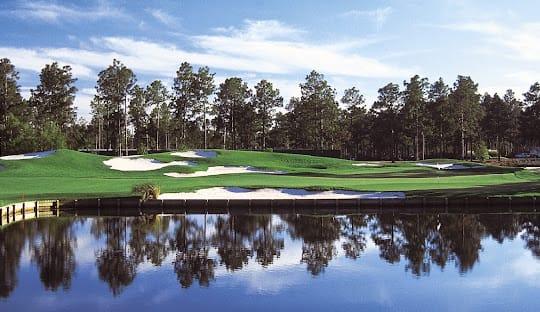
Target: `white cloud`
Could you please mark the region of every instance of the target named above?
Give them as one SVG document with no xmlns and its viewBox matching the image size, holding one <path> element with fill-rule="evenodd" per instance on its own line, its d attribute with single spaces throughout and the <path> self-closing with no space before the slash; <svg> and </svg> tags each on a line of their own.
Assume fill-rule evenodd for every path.
<svg viewBox="0 0 540 312">
<path fill-rule="evenodd" d="M 265 78 L 274 81 L 281 90 L 285 100 L 299 93 L 298 83 L 305 74 L 314 69 L 326 75 L 329 81 L 347 81 L 353 78 L 403 78 L 409 76 L 411 70 L 387 64 L 376 59 L 360 55 L 360 47 L 374 41 L 335 42 L 331 44 L 313 43 L 302 38 L 303 31 L 277 21 L 255 21 L 247 20 L 241 28 L 230 27 L 209 35 L 190 36 L 193 49 L 186 49 L 173 44 L 126 37 L 100 37 L 81 42 L 77 48 L 67 47 L 54 48 L 48 47 L 32 48 L 0 47 L 0 55 L 11 59 L 16 68 L 37 72 L 46 64 L 56 61 L 62 65 L 71 65 L 75 77 L 85 81 L 94 82 L 98 72 L 109 66 L 114 58 L 118 59 L 133 70 L 136 74 L 157 79 L 170 79 L 182 61 L 187 61 L 196 65 L 207 65 L 214 71 L 226 71 L 227 75 L 249 73 L 248 82 Z M 79 93 L 77 103 L 81 111 L 89 112 L 90 94 Z"/>
<path fill-rule="evenodd" d="M 22 19 L 32 20 L 37 19 L 45 22 L 54 23 L 65 21 L 80 21 L 81 19 L 88 20 L 96 20 L 104 18 L 119 17 L 125 17 L 125 14 L 121 10 L 111 6 L 104 0 L 98 2 L 98 6 L 87 8 L 72 6 L 67 6 L 54 3 L 49 3 L 41 1 L 26 1 L 20 2 L 18 6 L 12 10 L 1 12 L 5 14 L 8 13 Z"/>
<path fill-rule="evenodd" d="M 294 31 L 286 30 L 286 25 L 271 32 L 261 30 L 259 23 L 249 22 L 244 29 L 230 31 L 229 34 L 191 36 L 192 43 L 199 51 L 189 51 L 172 44 L 155 42 L 124 37 L 109 37 L 93 38 L 87 48 L 41 48 L 29 49 L 6 47 L 0 47 L 0 54 L 12 59 L 13 63 L 18 67 L 35 71 L 39 71 L 43 65 L 54 60 L 72 65 L 75 76 L 91 77 L 94 73 L 106 67 L 113 58 L 118 58 L 137 73 L 146 73 L 161 77 L 172 76 L 177 65 L 184 60 L 197 65 L 208 65 L 214 70 L 219 69 L 240 72 L 250 72 L 264 74 L 304 74 L 314 69 L 328 75 L 377 78 L 402 77 L 409 75 L 410 70 L 386 64 L 372 58 L 363 56 L 352 49 L 350 44 L 337 42 L 332 44 L 318 44 L 295 40 L 280 40 L 268 39 L 287 34 L 292 35 Z"/>
<path fill-rule="evenodd" d="M 173 16 L 159 9 L 148 9 L 147 12 L 157 20 L 163 24 L 169 27 L 174 27 L 178 26 L 178 22 L 176 18 Z"/>
<path fill-rule="evenodd" d="M 169 76 L 173 74 L 176 67 L 183 61 L 187 61 L 194 64 L 210 66 L 213 69 L 223 69 L 237 71 L 252 71 L 271 73 L 276 73 L 285 72 L 284 68 L 267 60 L 262 60 L 246 57 L 239 55 L 226 55 L 220 54 L 204 49 L 200 52 L 193 52 L 182 49 L 172 44 L 160 43 L 134 39 L 123 37 L 106 37 L 95 40 L 95 42 L 108 49 L 111 56 L 114 55 L 136 71 L 150 73 L 165 76 Z"/>
<path fill-rule="evenodd" d="M 495 77 L 494 81 L 490 83 L 486 84 L 480 84 L 479 89 L 482 94 L 486 92 L 492 94 L 497 93 L 502 96 L 508 89 L 512 89 L 515 93 L 517 98 L 522 98 L 522 94 L 528 91 L 530 86 L 536 82 L 540 80 L 540 71 L 530 70 L 519 70 L 500 75 Z"/>
<path fill-rule="evenodd" d="M 524 87 L 524 85 L 512 84 L 513 85 L 505 84 L 497 84 L 485 85 L 485 86 L 480 84 L 479 87 L 479 93 L 481 94 L 488 93 L 492 95 L 496 93 L 500 96 L 504 95 L 508 89 L 512 89 L 516 94 L 516 97 L 520 98 L 522 93 L 526 91 Z"/>
<path fill-rule="evenodd" d="M 235 27 L 221 27 L 213 29 L 217 32 L 245 40 L 283 39 L 296 39 L 305 33 L 305 31 L 285 24 L 275 20 L 252 20 L 248 19 L 244 21 L 244 27 L 239 28 Z"/>
<path fill-rule="evenodd" d="M 465 23 L 459 23 L 444 25 L 441 27 L 454 30 L 467 31 L 478 32 L 486 34 L 491 34 L 496 35 L 502 32 L 503 28 L 499 24 L 492 22 L 469 22 Z"/>
<path fill-rule="evenodd" d="M 505 75 L 505 76 L 513 81 L 516 81 L 525 84 L 531 85 L 536 82 L 540 80 L 540 72 L 538 71 L 523 70 L 521 71 L 513 72 Z"/>
<path fill-rule="evenodd" d="M 343 17 L 369 17 L 375 22 L 377 29 L 380 29 L 386 22 L 388 18 L 391 14 L 393 10 L 391 7 L 386 7 L 382 8 L 378 8 L 374 10 L 354 10 L 348 11 L 340 15 Z"/>
<path fill-rule="evenodd" d="M 56 52 L 63 49 L 30 49 L 6 47 L 0 47 L 0 55 L 9 58 L 16 67 L 22 69 L 36 72 L 40 72 L 45 65 L 56 61 L 61 65 L 70 65 L 72 68 L 72 72 L 74 76 L 83 78 L 94 77 L 94 72 L 85 64 L 81 62 L 74 62 L 61 58 L 55 56 Z"/>
<path fill-rule="evenodd" d="M 290 38 L 302 33 L 277 21 L 261 21 L 257 23 L 248 20 L 243 28 L 222 30 L 223 34 L 196 36 L 192 38 L 195 45 L 200 48 L 213 54 L 233 56 L 259 64 L 260 68 L 252 67 L 251 71 L 285 74 L 297 72 L 304 72 L 314 69 L 330 75 L 340 75 L 358 77 L 399 77 L 405 75 L 408 71 L 404 69 L 384 64 L 375 59 L 363 56 L 351 50 L 349 43 L 334 42 L 330 44 L 318 44 Z M 261 25 L 272 25 L 272 27 L 261 27 Z"/>
<path fill-rule="evenodd" d="M 31 90 L 36 87 L 34 87 L 22 86 L 24 87 L 20 87 L 20 92 L 22 97 L 26 99 L 29 99 L 31 95 Z"/>
<path fill-rule="evenodd" d="M 77 108 L 78 116 L 83 118 L 87 120 L 91 120 L 91 109 L 90 104 L 95 94 L 95 88 L 81 88 L 78 92 L 75 99 L 74 104 Z"/>
<path fill-rule="evenodd" d="M 535 61 L 540 60 L 540 23 L 523 23 L 515 25 L 505 25 L 490 21 L 472 22 L 445 25 L 442 27 L 454 30 L 479 33 L 485 35 L 484 40 L 493 45 L 506 49 L 511 52 L 509 57 L 527 61 Z"/>
<path fill-rule="evenodd" d="M 485 265 L 492 265 L 498 269 L 495 275 L 485 276 L 471 277 L 466 284 L 467 287 L 475 288 L 488 289 L 502 288 L 503 286 L 507 286 L 515 284 L 531 286 L 532 287 L 540 287 L 540 262 L 539 262 L 531 256 L 530 251 L 522 250 L 518 251 L 511 250 L 505 253 L 506 258 L 504 263 L 496 263 L 496 259 L 490 260 L 494 263 L 484 264 Z"/>
</svg>

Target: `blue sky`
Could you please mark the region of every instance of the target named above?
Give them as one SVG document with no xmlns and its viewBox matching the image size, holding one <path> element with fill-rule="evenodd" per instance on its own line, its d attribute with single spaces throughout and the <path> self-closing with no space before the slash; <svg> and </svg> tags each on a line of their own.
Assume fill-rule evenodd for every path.
<svg viewBox="0 0 540 312">
<path fill-rule="evenodd" d="M 540 77 L 540 23 L 537 17 L 540 5 L 537 1 L 462 1 L 458 0 L 422 1 L 226 1 L 162 1 L 124 0 L 52 1 L 2 0 L 0 4 L 0 57 L 9 57 L 20 71 L 22 91 L 26 97 L 37 82 L 39 71 L 45 64 L 54 61 L 72 66 L 79 90 L 76 103 L 82 116 L 87 118 L 97 74 L 117 58 L 134 70 L 141 85 L 158 78 L 170 85 L 175 71 L 182 61 L 187 61 L 195 65 L 208 65 L 216 74 L 217 83 L 232 75 L 244 78 L 252 87 L 259 79 L 269 79 L 277 85 L 286 99 L 299 93 L 298 85 L 310 70 L 315 69 L 325 74 L 340 96 L 345 88 L 356 86 L 367 96 L 369 106 L 376 96 L 377 89 L 389 82 L 400 83 L 417 73 L 432 80 L 442 77 L 451 85 L 458 74 L 469 75 L 477 82 L 482 92 L 501 93 L 511 87 L 519 96 Z"/>
</svg>

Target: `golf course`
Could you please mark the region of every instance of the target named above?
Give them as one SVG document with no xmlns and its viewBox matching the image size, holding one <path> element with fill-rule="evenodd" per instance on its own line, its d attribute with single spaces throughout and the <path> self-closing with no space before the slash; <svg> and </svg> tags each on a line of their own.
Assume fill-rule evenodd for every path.
<svg viewBox="0 0 540 312">
<path fill-rule="evenodd" d="M 361 162 L 333 158 L 269 152 L 216 150 L 209 151 L 169 152 L 147 155 L 123 157 L 110 157 L 62 149 L 53 152 L 4 157 L 0 161 L 0 204 L 27 200 L 42 199 L 70 199 L 98 197 L 134 196 L 133 187 L 143 184 L 157 185 L 162 193 L 192 192 L 198 190 L 220 187 L 236 187 L 250 189 L 277 188 L 298 189 L 317 191 L 338 190 L 369 192 L 401 192 L 406 196 L 512 196 L 536 195 L 540 193 L 540 173 L 536 170 L 527 170 L 520 168 L 500 167 L 448 159 L 436 159 L 417 162 Z"/>
</svg>

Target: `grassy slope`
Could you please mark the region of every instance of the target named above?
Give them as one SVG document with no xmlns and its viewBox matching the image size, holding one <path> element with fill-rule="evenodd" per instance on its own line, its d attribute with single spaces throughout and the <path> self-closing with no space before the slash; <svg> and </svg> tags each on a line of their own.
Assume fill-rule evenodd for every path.
<svg viewBox="0 0 540 312">
<path fill-rule="evenodd" d="M 0 203 L 37 198 L 55 198 L 129 195 L 134 185 L 146 182 L 159 184 L 163 192 L 185 191 L 214 186 L 270 187 L 285 187 L 319 189 L 342 189 L 380 191 L 406 191 L 411 194 L 442 194 L 440 190 L 450 194 L 480 193 L 493 195 L 500 194 L 540 194 L 540 174 L 493 167 L 460 171 L 442 171 L 424 167 L 415 166 L 414 162 L 387 163 L 382 167 L 360 167 L 352 166 L 353 162 L 339 159 L 275 153 L 218 150 L 218 157 L 211 159 L 197 159 L 198 164 L 196 168 L 176 166 L 154 171 L 138 172 L 123 172 L 111 170 L 101 162 L 109 157 L 80 153 L 67 150 L 60 150 L 53 155 L 42 159 L 11 161 L 0 161 Z M 217 165 L 239 165 L 287 171 L 287 175 L 242 174 L 189 178 L 172 178 L 164 176 L 164 172 L 189 172 Z M 145 157 L 166 161 L 178 160 L 181 158 L 165 154 L 156 154 Z"/>
</svg>

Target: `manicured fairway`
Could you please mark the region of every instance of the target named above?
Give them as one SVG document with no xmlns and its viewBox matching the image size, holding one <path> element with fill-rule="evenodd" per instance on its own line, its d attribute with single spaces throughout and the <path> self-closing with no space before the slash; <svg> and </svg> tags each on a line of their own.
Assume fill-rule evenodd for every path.
<svg viewBox="0 0 540 312">
<path fill-rule="evenodd" d="M 130 195 L 133 185 L 151 182 L 160 185 L 162 192 L 177 192 L 217 186 L 236 186 L 250 188 L 277 187 L 319 189 L 342 189 L 364 191 L 405 191 L 408 196 L 417 195 L 523 195 L 540 194 L 540 174 L 515 168 L 486 167 L 461 170 L 441 170 L 417 166 L 416 162 L 376 163 L 379 167 L 371 166 L 352 166 L 355 162 L 339 159 L 276 153 L 217 150 L 217 158 L 192 159 L 198 163 L 195 167 L 179 166 L 172 166 L 153 171 L 125 172 L 112 170 L 102 163 L 110 157 L 81 153 L 68 150 L 60 150 L 50 156 L 40 159 L 5 161 L 0 160 L 0 203 L 40 198 L 70 198 L 120 196 Z M 205 170 L 210 166 L 248 166 L 277 171 L 287 171 L 285 175 L 259 174 L 235 174 L 203 177 L 183 178 L 172 178 L 163 175 L 167 172 L 193 172 L 197 170 Z M 167 153 L 144 156 L 165 162 L 186 159 Z M 433 163 L 460 162 L 453 160 L 432 160 Z"/>
</svg>

